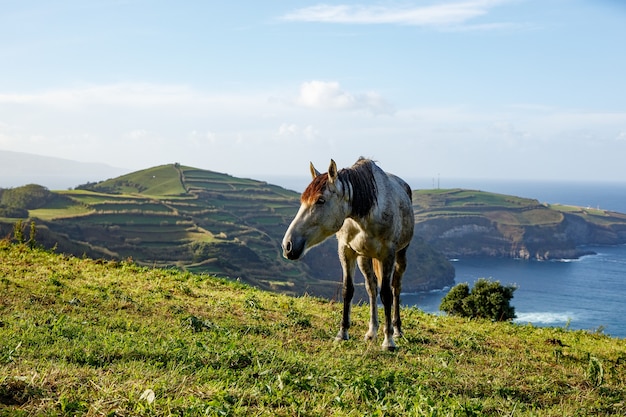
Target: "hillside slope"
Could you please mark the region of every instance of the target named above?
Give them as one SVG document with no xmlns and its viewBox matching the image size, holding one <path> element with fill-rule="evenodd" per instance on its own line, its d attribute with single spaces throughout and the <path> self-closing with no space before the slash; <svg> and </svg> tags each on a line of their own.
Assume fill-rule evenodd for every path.
<svg viewBox="0 0 626 417">
<path fill-rule="evenodd" d="M 491 256 L 533 259 L 575 258 L 587 253 L 582 245 L 614 245 L 626 243 L 626 215 L 608 211 L 569 206 L 541 204 L 537 200 L 479 191 L 456 189 L 414 191 L 413 198 L 416 217 L 416 233 L 449 257 Z"/>
<path fill-rule="evenodd" d="M 280 245 L 284 232 L 299 206 L 299 194 L 267 183 L 170 163 L 97 183 L 89 183 L 72 190 L 53 192 L 57 197 L 37 209 L 29 209 L 29 214 L 38 224 L 38 241 L 76 255 L 84 254 L 94 258 L 131 259 L 143 265 L 179 268 L 193 272 L 203 272 L 237 279 L 264 289 L 290 294 L 310 294 L 332 298 L 340 293 L 340 268 L 336 253 L 336 242 L 333 238 L 309 253 L 302 262 L 289 262 L 282 258 Z M 409 266 L 404 281 L 405 291 L 427 290 L 452 285 L 454 277 L 454 269 L 445 258 L 416 237 L 411 249 Z M 365 296 L 362 280 L 358 280 L 357 296 Z M 12 223 L 6 222 L 4 228 L 5 235 L 11 231 Z"/>
<path fill-rule="evenodd" d="M 592 333 L 427 315 L 414 308 L 401 309 L 405 337 L 398 340 L 398 353 L 381 352 L 379 343 L 368 344 L 361 339 L 367 328 L 368 306 L 353 307 L 352 341 L 332 343 L 341 315 L 341 304 L 309 297 L 293 298 L 257 290 L 231 281 L 183 272 L 142 267 L 126 262 L 104 262 L 65 256 L 0 241 L 0 416 L 55 415 L 163 416 L 172 415 L 199 416 L 349 416 L 360 415 L 413 416 L 501 416 L 626 415 L 626 351 L 623 341 Z"/>
</svg>

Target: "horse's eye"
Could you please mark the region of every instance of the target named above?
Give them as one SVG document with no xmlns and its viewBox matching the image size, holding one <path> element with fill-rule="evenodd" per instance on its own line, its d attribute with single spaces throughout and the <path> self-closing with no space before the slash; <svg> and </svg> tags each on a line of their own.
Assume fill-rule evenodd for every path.
<svg viewBox="0 0 626 417">
<path fill-rule="evenodd" d="M 316 202 L 317 205 L 322 205 L 327 201 L 322 197 L 320 197 Z"/>
</svg>

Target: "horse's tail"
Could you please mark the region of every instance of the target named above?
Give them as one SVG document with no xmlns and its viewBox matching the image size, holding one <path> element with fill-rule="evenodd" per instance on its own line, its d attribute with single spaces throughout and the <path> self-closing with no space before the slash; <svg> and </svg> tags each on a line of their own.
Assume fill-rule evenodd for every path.
<svg viewBox="0 0 626 417">
<path fill-rule="evenodd" d="M 383 265 L 381 261 L 375 258 L 372 259 L 373 263 L 373 266 L 374 272 L 377 278 L 379 288 L 380 288 L 382 284 L 383 274 Z"/>
</svg>

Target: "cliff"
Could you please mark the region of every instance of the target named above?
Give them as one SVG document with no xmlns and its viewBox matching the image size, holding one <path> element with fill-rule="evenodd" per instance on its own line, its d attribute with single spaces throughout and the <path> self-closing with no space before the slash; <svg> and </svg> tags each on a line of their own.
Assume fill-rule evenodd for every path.
<svg viewBox="0 0 626 417">
<path fill-rule="evenodd" d="M 414 192 L 414 207 L 416 214 L 416 226 L 415 233 L 449 257 L 483 256 L 546 260 L 564 258 L 576 258 L 590 253 L 584 245 L 614 245 L 626 243 L 626 215 L 608 211 L 568 206 L 541 204 L 536 200 L 479 191 L 454 189 L 450 190 L 423 190 Z"/>
</svg>

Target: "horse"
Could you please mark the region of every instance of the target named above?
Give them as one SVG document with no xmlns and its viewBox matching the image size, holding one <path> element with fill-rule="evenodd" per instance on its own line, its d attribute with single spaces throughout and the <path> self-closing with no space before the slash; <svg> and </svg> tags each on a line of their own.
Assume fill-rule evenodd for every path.
<svg viewBox="0 0 626 417">
<path fill-rule="evenodd" d="M 352 167 L 338 170 L 335 161 L 331 159 L 327 173 L 320 174 L 310 162 L 312 180 L 301 196 L 301 205 L 285 234 L 282 242 L 283 256 L 290 260 L 300 259 L 309 250 L 334 234 L 338 241 L 338 255 L 341 263 L 343 276 L 343 315 L 340 329 L 335 338 L 336 342 L 349 339 L 351 304 L 354 292 L 353 278 L 357 262 L 365 278 L 366 289 L 369 297 L 370 313 L 369 328 L 365 336 L 365 341 L 376 340 L 379 326 L 377 300 L 379 288 L 385 316 L 382 349 L 392 351 L 397 348 L 393 338 L 402 336 L 400 309 L 401 280 L 407 266 L 406 255 L 414 231 L 414 217 L 412 205 L 412 192 L 410 186 L 399 177 L 385 172 L 372 161 L 361 157 Z"/>
</svg>

